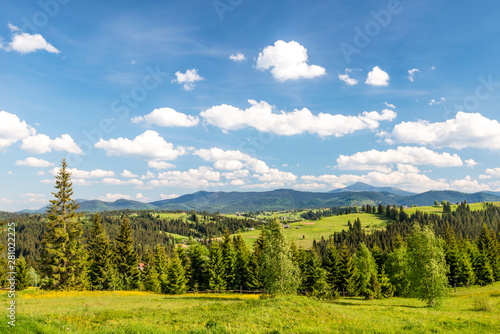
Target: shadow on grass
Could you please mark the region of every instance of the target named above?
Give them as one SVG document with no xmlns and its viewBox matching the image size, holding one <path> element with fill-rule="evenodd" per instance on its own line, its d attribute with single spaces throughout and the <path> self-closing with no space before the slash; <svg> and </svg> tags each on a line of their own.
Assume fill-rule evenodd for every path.
<svg viewBox="0 0 500 334">
<path fill-rule="evenodd" d="M 342 301 L 331 301 L 332 304 L 335 304 L 343 306 L 352 306 L 356 307 L 363 306 L 367 306 L 388 307 L 392 308 L 397 307 L 405 308 L 420 309 L 424 309 L 428 307 L 424 306 L 406 305 L 397 304 L 395 305 L 386 305 L 380 304 L 374 305 L 370 305 L 362 303 L 353 303 Z M 344 298 L 346 299 L 350 299 L 355 301 L 358 300 L 359 302 L 359 299 L 349 298 Z"/>
</svg>

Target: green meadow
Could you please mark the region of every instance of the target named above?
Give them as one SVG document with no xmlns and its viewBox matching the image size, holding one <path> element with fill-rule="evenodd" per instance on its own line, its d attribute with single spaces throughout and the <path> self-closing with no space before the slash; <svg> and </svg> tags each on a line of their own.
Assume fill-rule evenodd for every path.
<svg viewBox="0 0 500 334">
<path fill-rule="evenodd" d="M 360 298 L 345 298 L 323 301 L 301 296 L 281 297 L 273 299 L 263 299 L 256 295 L 222 294 L 190 294 L 171 296 L 142 292 L 105 292 L 101 291 L 65 292 L 36 292 L 32 290 L 17 293 L 16 326 L 8 329 L 6 316 L 0 324 L 0 332 L 5 333 L 212 333 L 433 333 L 497 333 L 500 326 L 500 282 L 496 284 L 484 287 L 459 288 L 457 292 L 451 292 L 441 305 L 433 309 L 425 307 L 425 303 L 416 299 L 398 298 L 379 300 L 364 300 Z M 6 292 L 1 292 L 0 299 L 5 313 L 9 301 Z M 477 300 L 482 300 L 487 307 L 479 310 L 476 304 Z"/>
</svg>

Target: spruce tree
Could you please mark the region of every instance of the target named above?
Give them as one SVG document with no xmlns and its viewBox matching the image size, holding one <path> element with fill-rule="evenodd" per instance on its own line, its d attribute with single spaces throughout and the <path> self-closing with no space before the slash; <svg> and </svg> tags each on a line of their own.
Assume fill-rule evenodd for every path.
<svg viewBox="0 0 500 334">
<path fill-rule="evenodd" d="M 476 284 L 485 285 L 490 284 L 494 282 L 494 273 L 492 268 L 486 251 L 478 251 L 476 254 L 473 265 L 476 279 Z"/>
<path fill-rule="evenodd" d="M 496 235 L 493 229 L 491 230 L 484 224 L 477 242 L 478 248 L 479 251 L 484 253 L 488 257 L 488 261 L 493 272 L 494 278 L 496 281 L 500 280 L 500 246 L 496 237 Z"/>
<path fill-rule="evenodd" d="M 338 253 L 338 251 L 333 242 L 333 240 L 331 240 L 326 250 L 325 255 L 323 258 L 323 268 L 327 271 L 328 275 L 327 279 L 329 284 L 331 288 L 338 291 L 339 282 L 340 278 L 340 259 Z"/>
<path fill-rule="evenodd" d="M 89 279 L 92 289 L 97 290 L 114 290 L 118 282 L 115 264 L 113 261 L 113 254 L 108 237 L 102 226 L 100 214 L 96 213 L 92 219 L 92 226 L 88 243 L 89 265 Z"/>
<path fill-rule="evenodd" d="M 148 251 L 146 255 L 145 262 L 145 267 L 141 274 L 144 288 L 147 291 L 158 293 L 161 291 L 161 286 L 158 272 L 157 272 L 155 260 L 155 255 L 153 251 Z"/>
<path fill-rule="evenodd" d="M 239 233 L 234 240 L 234 244 L 236 255 L 236 265 L 234 285 L 237 287 L 235 288 L 251 289 L 251 276 L 249 264 L 250 260 L 250 252 L 244 240 Z"/>
<path fill-rule="evenodd" d="M 210 250 L 209 276 L 209 289 L 217 291 L 226 289 L 225 268 L 222 250 L 218 242 L 215 239 L 212 243 Z"/>
<path fill-rule="evenodd" d="M 349 295 L 356 295 L 357 291 L 357 271 L 354 263 L 353 263 L 351 254 L 347 245 L 343 244 L 340 253 L 340 267 L 338 287 L 339 293 L 346 293 Z"/>
<path fill-rule="evenodd" d="M 189 249 L 189 256 L 191 264 L 191 269 L 190 286 L 191 290 L 203 290 L 208 289 L 208 273 L 209 253 L 206 247 L 197 242 L 192 242 Z"/>
<path fill-rule="evenodd" d="M 79 220 L 79 216 L 76 212 L 79 206 L 76 201 L 72 199 L 73 191 L 71 179 L 71 174 L 67 169 L 66 161 L 63 159 L 58 173 L 56 176 L 56 183 L 55 187 L 57 191 L 51 194 L 56 198 L 50 201 L 50 205 L 47 210 L 47 222 L 42 242 L 41 271 L 44 276 L 43 288 L 51 290 L 75 290 L 84 289 L 88 283 L 87 278 L 87 270 L 86 255 L 81 237 L 83 231 Z"/>
<path fill-rule="evenodd" d="M 223 238 L 221 246 L 223 258 L 224 266 L 225 273 L 224 274 L 226 282 L 226 287 L 230 290 L 239 288 L 239 285 L 235 284 L 236 278 L 236 252 L 228 229 L 226 229 Z"/>
<path fill-rule="evenodd" d="M 473 261 L 471 260 L 471 256 L 469 252 L 471 245 L 468 241 L 461 240 L 458 247 L 459 249 L 458 272 L 458 282 L 468 287 L 473 284 L 475 284 L 475 276 L 474 272 Z"/>
<path fill-rule="evenodd" d="M 137 290 L 140 286 L 140 271 L 138 267 L 139 263 L 139 258 L 137 253 L 134 248 L 134 242 L 132 238 L 132 231 L 127 217 L 123 215 L 119 233 L 115 239 L 114 257 L 116 264 L 118 274 L 118 278 L 120 282 L 120 287 L 125 290 Z"/>
<path fill-rule="evenodd" d="M 15 261 L 16 276 L 15 277 L 16 286 L 16 290 L 21 291 L 26 289 L 29 285 L 29 281 L 28 272 L 29 272 L 25 258 L 21 256 Z"/>
<path fill-rule="evenodd" d="M 155 262 L 156 270 L 159 276 L 160 286 L 164 286 L 166 282 L 166 278 L 168 262 L 168 258 L 164 247 L 159 245 L 157 245 L 155 249 Z"/>
<path fill-rule="evenodd" d="M 185 271 L 181 261 L 179 258 L 177 253 L 174 253 L 174 257 L 169 260 L 167 268 L 166 282 L 164 287 L 162 287 L 162 291 L 168 294 L 181 294 L 186 292 L 187 288 L 187 280 L 185 275 Z"/>
<path fill-rule="evenodd" d="M 314 251 L 307 252 L 304 270 L 302 273 L 302 284 L 301 288 L 313 296 L 324 297 L 329 296 L 331 289 L 327 279 L 328 273 L 326 270 L 321 267 L 321 262 L 317 255 Z"/>
<path fill-rule="evenodd" d="M 380 286 L 380 297 L 383 298 L 389 298 L 393 296 L 395 292 L 395 288 L 391 283 L 389 278 L 385 272 L 385 265 L 382 265 L 381 269 L 379 270 L 378 281 L 378 282 Z"/>
</svg>

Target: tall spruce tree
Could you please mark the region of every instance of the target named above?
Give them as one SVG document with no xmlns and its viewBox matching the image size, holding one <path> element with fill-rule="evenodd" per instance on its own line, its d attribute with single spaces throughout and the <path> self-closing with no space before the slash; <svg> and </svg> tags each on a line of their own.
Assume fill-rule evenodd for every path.
<svg viewBox="0 0 500 334">
<path fill-rule="evenodd" d="M 343 244 L 340 253 L 340 268 L 338 286 L 339 293 L 346 293 L 349 295 L 356 295 L 357 291 L 357 270 L 355 264 L 353 263 L 351 254 L 346 244 Z"/>
<path fill-rule="evenodd" d="M 192 242 L 189 249 L 189 256 L 191 264 L 190 286 L 191 290 L 202 290 L 208 289 L 208 264 L 210 259 L 208 250 L 205 246 L 197 242 Z"/>
<path fill-rule="evenodd" d="M 410 275 L 411 287 L 415 296 L 420 299 L 427 302 L 428 307 L 434 307 L 441 302 L 448 292 L 448 280 L 447 276 L 448 268 L 446 262 L 443 246 L 444 241 L 436 237 L 431 227 L 426 225 L 423 229 L 415 223 L 413 231 L 408 240 L 408 263 L 410 270 Z"/>
<path fill-rule="evenodd" d="M 235 278 L 234 285 L 238 288 L 247 289 L 251 289 L 251 276 L 249 264 L 250 258 L 250 252 L 244 240 L 239 233 L 234 240 L 234 245 L 236 253 L 236 265 Z"/>
<path fill-rule="evenodd" d="M 134 242 L 132 238 L 132 230 L 129 224 L 129 219 L 123 215 L 119 233 L 115 239 L 114 258 L 116 262 L 116 265 L 121 288 L 125 290 L 137 290 L 140 286 L 140 281 L 139 258 L 137 253 L 134 248 Z"/>
<path fill-rule="evenodd" d="M 323 258 L 323 267 L 328 273 L 327 279 L 331 289 L 338 291 L 339 282 L 340 278 L 340 261 L 337 248 L 336 248 L 332 239 L 331 239 L 326 249 L 325 254 Z"/>
<path fill-rule="evenodd" d="M 226 228 L 221 245 L 222 252 L 224 265 L 225 274 L 224 274 L 226 282 L 226 287 L 230 290 L 239 288 L 239 285 L 236 284 L 236 269 L 237 271 L 236 262 L 236 252 L 234 248 L 234 245 L 231 239 L 229 230 Z"/>
<path fill-rule="evenodd" d="M 97 212 L 92 219 L 92 226 L 88 243 L 89 265 L 89 279 L 92 289 L 97 290 L 114 290 L 119 283 L 118 281 L 116 268 L 113 259 L 113 252 L 107 235 L 101 223 L 101 217 Z"/>
<path fill-rule="evenodd" d="M 166 282 L 164 287 L 162 287 L 162 291 L 168 294 L 181 294 L 187 291 L 187 283 L 188 281 L 186 277 L 184 268 L 180 259 L 177 252 L 175 252 L 173 258 L 170 259 L 167 267 Z"/>
<path fill-rule="evenodd" d="M 168 263 L 168 259 L 166 251 L 164 247 L 160 245 L 157 245 L 155 249 L 155 262 L 156 270 L 159 276 L 160 286 L 164 286 L 166 282 L 167 267 Z"/>
<path fill-rule="evenodd" d="M 157 272 L 155 260 L 155 253 L 151 250 L 147 252 L 145 259 L 145 267 L 141 274 L 143 285 L 145 290 L 157 293 L 161 292 L 161 285 L 158 272 Z"/>
<path fill-rule="evenodd" d="M 495 281 L 500 281 L 500 246 L 495 233 L 493 229 L 490 230 L 485 224 L 482 229 L 479 237 L 477 243 L 479 251 L 484 253 L 488 258 L 490 266 L 493 272 Z"/>
<path fill-rule="evenodd" d="M 42 243 L 41 270 L 44 276 L 44 282 L 42 288 L 50 290 L 80 290 L 85 288 L 88 283 L 87 276 L 87 270 L 86 255 L 81 237 L 83 232 L 79 216 L 76 212 L 79 206 L 76 201 L 72 199 L 73 191 L 71 179 L 71 174 L 67 169 L 67 164 L 64 158 L 56 178 L 56 192 L 52 193 L 55 198 L 50 201 L 50 205 L 47 210 L 47 221 Z"/>
<path fill-rule="evenodd" d="M 28 267 L 25 258 L 21 256 L 15 261 L 16 277 L 15 275 L 16 286 L 16 290 L 19 291 L 25 290 L 29 286 Z"/>
<path fill-rule="evenodd" d="M 298 267 L 293 263 L 290 245 L 284 234 L 284 229 L 281 223 L 276 219 L 266 228 L 263 246 L 259 261 L 259 269 L 263 284 L 268 294 L 273 296 L 280 295 L 295 294 L 300 284 L 300 272 Z"/>
<path fill-rule="evenodd" d="M 218 242 L 214 239 L 210 248 L 209 278 L 209 289 L 218 291 L 226 289 L 225 269 L 224 260 L 221 247 Z"/>
</svg>

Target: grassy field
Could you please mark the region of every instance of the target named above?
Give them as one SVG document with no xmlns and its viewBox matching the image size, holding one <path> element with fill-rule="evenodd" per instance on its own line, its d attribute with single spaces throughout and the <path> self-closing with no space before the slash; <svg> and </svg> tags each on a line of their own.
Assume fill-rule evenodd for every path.
<svg viewBox="0 0 500 334">
<path fill-rule="evenodd" d="M 15 330 L 7 327 L 6 316 L 0 324 L 0 333 L 204 333 L 358 333 L 362 332 L 377 333 L 497 333 L 500 326 L 500 284 L 496 282 L 495 286 L 462 288 L 445 300 L 443 304 L 434 309 L 426 308 L 424 303 L 415 299 L 394 298 L 368 301 L 358 298 L 345 298 L 334 301 L 321 301 L 301 296 L 261 299 L 256 295 L 220 294 L 203 295 L 195 294 L 168 296 L 142 292 L 39 292 L 30 291 L 18 293 Z M 485 298 L 491 307 L 488 311 L 475 310 L 474 301 L 477 297 Z M 6 293 L 2 292 L 0 299 L 5 313 L 8 301 Z"/>
<path fill-rule="evenodd" d="M 439 205 L 437 206 L 428 206 L 412 207 L 405 210 L 408 214 L 414 213 L 417 211 L 426 212 L 431 213 L 442 214 L 443 208 L 443 207 Z M 473 211 L 479 210 L 483 210 L 485 207 L 485 203 L 471 203 L 473 204 L 469 204 L 469 208 Z M 452 204 L 454 205 L 451 205 L 451 209 L 452 211 L 456 210 L 457 206 L 457 205 Z M 494 205 L 499 206 L 500 202 L 493 202 Z"/>
<path fill-rule="evenodd" d="M 326 217 L 316 221 L 305 221 L 307 220 L 289 224 L 290 228 L 285 230 L 285 234 L 289 240 L 294 240 L 298 247 L 311 248 L 314 239 L 320 240 L 322 236 L 326 238 L 334 232 L 338 232 L 348 228 L 348 221 L 354 222 L 356 218 L 360 218 L 363 227 L 369 231 L 373 229 L 380 229 L 384 228 L 387 222 L 384 216 L 373 214 L 360 213 L 362 214 L 352 214 L 337 216 Z M 243 232 L 242 236 L 250 247 L 252 246 L 255 239 L 257 239 L 261 232 L 260 230 L 253 230 L 255 231 Z"/>
</svg>

